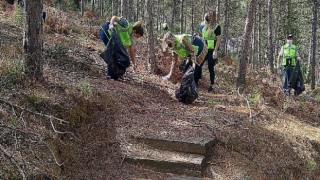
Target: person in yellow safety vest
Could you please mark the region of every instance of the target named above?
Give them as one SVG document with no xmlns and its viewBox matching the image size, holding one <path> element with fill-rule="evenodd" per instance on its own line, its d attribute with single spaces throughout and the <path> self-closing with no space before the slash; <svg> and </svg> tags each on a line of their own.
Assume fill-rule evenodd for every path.
<svg viewBox="0 0 320 180">
<path fill-rule="evenodd" d="M 133 41 L 134 38 L 138 39 L 144 35 L 144 30 L 143 26 L 140 21 L 137 22 L 133 25 L 126 20 L 125 18 L 116 16 L 113 16 L 110 21 L 107 22 L 103 25 L 101 27 L 99 31 L 99 36 L 100 38 L 103 42 L 106 47 L 107 45 L 112 33 L 112 28 L 114 28 L 120 40 L 124 46 L 125 47 L 129 49 L 129 52 L 130 58 L 132 62 L 134 71 L 136 71 L 135 56 L 135 51 Z"/>
<path fill-rule="evenodd" d="M 292 34 L 289 34 L 287 37 L 287 43 L 283 46 L 282 46 L 277 59 L 277 67 L 283 67 L 282 77 L 283 89 L 284 92 L 286 96 L 290 96 L 291 86 L 290 88 L 289 82 L 291 75 L 296 65 L 297 61 L 300 61 L 301 58 L 300 57 L 297 48 L 297 46 L 292 43 L 293 38 Z"/>
<path fill-rule="evenodd" d="M 206 26 L 207 22 L 208 18 L 209 20 L 209 13 L 207 13 L 204 15 L 204 19 L 199 25 L 199 36 L 202 37 L 202 32 L 203 28 Z"/>
<path fill-rule="evenodd" d="M 215 11 L 211 11 L 205 15 L 205 21 L 204 26 L 201 30 L 202 36 L 203 41 L 204 41 L 208 48 L 208 52 L 205 58 L 208 62 L 208 67 L 210 74 L 210 84 L 208 90 L 208 92 L 214 91 L 215 78 L 215 74 L 214 67 L 217 64 L 218 60 L 218 50 L 220 46 L 221 40 L 221 27 L 220 25 L 216 23 L 216 15 Z M 202 67 L 203 63 L 201 65 L 200 72 L 198 75 L 200 80 L 201 79 L 202 73 Z"/>
<path fill-rule="evenodd" d="M 186 59 L 191 58 L 191 61 L 188 60 L 186 64 L 187 67 L 183 70 L 185 71 L 192 65 L 195 69 L 195 75 L 200 69 L 200 65 L 204 60 L 204 58 L 208 51 L 206 46 L 199 37 L 188 34 L 175 35 L 171 32 L 169 30 L 164 36 L 162 40 L 163 42 L 162 44 L 163 52 L 166 52 L 169 47 L 173 52 L 174 57 L 171 65 L 169 74 L 162 78 L 167 81 L 171 76 L 176 67 L 177 63 L 181 62 Z M 196 75 L 195 77 L 195 81 L 198 86 L 198 80 Z"/>
<path fill-rule="evenodd" d="M 167 23 L 163 23 L 162 26 L 163 31 L 165 32 L 169 31 L 169 28 Z"/>
</svg>

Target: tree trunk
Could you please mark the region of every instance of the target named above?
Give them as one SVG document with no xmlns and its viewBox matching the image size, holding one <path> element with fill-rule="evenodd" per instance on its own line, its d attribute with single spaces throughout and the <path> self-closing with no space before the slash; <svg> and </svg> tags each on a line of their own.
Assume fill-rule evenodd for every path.
<svg viewBox="0 0 320 180">
<path fill-rule="evenodd" d="M 312 74 L 311 75 L 311 89 L 314 90 L 315 88 L 315 83 L 316 59 L 316 53 L 317 47 L 316 49 L 317 41 L 317 18 L 318 4 L 317 0 L 313 0 L 313 12 L 312 29 L 312 47 L 311 64 L 311 70 Z"/>
<path fill-rule="evenodd" d="M 133 0 L 128 0 L 127 3 L 128 3 L 127 6 L 127 11 L 128 21 L 131 22 L 134 20 L 133 17 L 134 13 L 133 15 Z"/>
<path fill-rule="evenodd" d="M 121 16 L 127 19 L 128 19 L 128 14 L 129 16 L 128 11 L 128 1 L 130 0 L 121 0 Z"/>
<path fill-rule="evenodd" d="M 257 68 L 260 68 L 263 63 L 263 50 L 261 50 L 262 44 L 261 46 L 262 42 L 261 40 L 262 32 L 261 23 L 262 15 L 261 10 L 262 12 L 261 8 L 262 10 L 261 6 L 262 6 L 260 2 L 258 5 L 259 14 L 258 12 L 258 21 L 257 32 L 258 36 L 257 41 L 258 41 L 257 43 L 257 47 L 258 51 L 257 54 L 257 58 L 259 63 L 257 64 Z"/>
<path fill-rule="evenodd" d="M 280 35 L 277 33 L 275 33 L 275 46 L 274 51 L 277 56 L 279 54 L 280 44 L 278 37 Z M 275 23 L 275 32 L 280 32 L 279 23 L 281 15 L 279 14 L 280 15 L 276 16 Z"/>
<path fill-rule="evenodd" d="M 160 4 L 160 0 L 157 0 L 157 14 L 156 21 L 157 31 L 159 31 L 161 26 L 160 23 L 160 19 L 159 21 L 161 8 Z"/>
<path fill-rule="evenodd" d="M 273 39 L 273 18 L 272 20 L 273 13 L 272 0 L 268 0 L 268 54 L 267 58 L 269 63 L 269 67 L 271 71 L 272 75 L 273 74 L 275 73 L 274 68 L 274 58 Z"/>
<path fill-rule="evenodd" d="M 245 28 L 244 33 L 244 37 L 242 46 L 242 50 L 240 58 L 239 66 L 238 70 L 237 87 L 239 87 L 246 84 L 245 83 L 246 76 L 248 57 L 248 52 L 250 45 L 250 39 L 252 30 L 253 22 L 253 17 L 256 7 L 256 0 L 251 0 L 249 6 L 249 10 L 247 15 Z"/>
<path fill-rule="evenodd" d="M 256 33 L 257 35 L 256 30 L 257 24 L 256 20 L 257 18 L 257 14 L 255 14 L 253 20 L 252 36 L 251 54 L 251 68 L 254 69 L 255 65 L 256 64 L 257 64 L 256 52 L 257 51 L 256 46 L 257 38 Z"/>
<path fill-rule="evenodd" d="M 95 0 L 91 0 L 91 12 L 94 13 L 95 9 Z"/>
<path fill-rule="evenodd" d="M 84 0 L 81 0 L 81 14 L 83 17 L 84 13 Z"/>
<path fill-rule="evenodd" d="M 152 73 L 155 73 L 157 68 L 156 65 L 155 51 L 154 44 L 153 23 L 153 0 L 146 0 L 146 15 L 145 13 L 146 21 L 147 34 L 148 48 L 148 71 Z"/>
<path fill-rule="evenodd" d="M 207 8 L 207 4 L 206 0 L 204 0 L 203 5 L 203 16 L 207 11 L 206 6 Z M 193 5 L 193 2 L 192 3 Z"/>
<path fill-rule="evenodd" d="M 253 66 L 255 70 L 256 69 L 260 67 L 259 66 L 262 62 L 262 60 L 260 58 L 261 48 L 260 50 L 261 38 L 260 29 L 261 23 L 260 25 L 261 19 L 261 3 L 258 3 L 257 6 L 258 11 L 256 11 L 255 24 L 255 35 L 254 33 L 255 38 L 254 47 L 255 47 L 254 62 L 253 60 L 254 64 Z"/>
<path fill-rule="evenodd" d="M 194 1 L 192 1 L 191 4 L 191 33 L 194 34 Z"/>
<path fill-rule="evenodd" d="M 112 15 L 114 16 L 115 15 L 119 15 L 118 12 L 118 0 L 113 0 L 112 3 Z"/>
<path fill-rule="evenodd" d="M 183 22 L 184 16 L 184 0 L 180 0 L 181 2 L 180 6 L 181 4 L 180 12 L 180 34 L 184 33 L 183 32 L 184 26 L 183 27 L 184 21 Z"/>
<path fill-rule="evenodd" d="M 43 0 L 38 1 L 32 0 L 26 0 L 24 8 L 25 8 L 25 21 L 24 38 L 25 62 L 25 69 L 27 77 L 38 80 L 41 80 L 43 77 L 43 57 L 42 53 L 43 47 L 43 24 L 41 15 L 43 10 Z"/>
<path fill-rule="evenodd" d="M 225 56 L 227 52 L 227 42 L 228 44 L 227 39 L 228 35 L 229 19 L 229 0 L 225 0 L 225 4 L 224 19 L 224 24 L 222 38 L 222 43 L 221 50 L 222 56 Z"/>
<path fill-rule="evenodd" d="M 171 2 L 173 3 L 172 10 L 172 16 L 170 25 L 171 29 L 172 32 L 175 33 L 175 21 L 176 7 L 176 3 L 177 5 L 176 0 L 175 0 Z"/>
<path fill-rule="evenodd" d="M 140 7 L 139 11 L 141 12 L 141 17 L 142 21 L 145 21 L 145 12 L 144 14 L 145 10 L 145 6 L 144 8 L 145 2 L 145 0 L 140 0 L 141 2 L 140 3 Z"/>
<path fill-rule="evenodd" d="M 140 1 L 138 0 L 136 2 L 136 17 L 135 21 L 138 21 L 139 17 L 139 13 L 140 9 L 139 6 L 140 8 Z"/>
<path fill-rule="evenodd" d="M 220 21 L 220 3 L 221 5 L 220 0 L 217 0 L 216 3 L 217 4 L 216 7 L 216 20 L 218 24 Z"/>
</svg>

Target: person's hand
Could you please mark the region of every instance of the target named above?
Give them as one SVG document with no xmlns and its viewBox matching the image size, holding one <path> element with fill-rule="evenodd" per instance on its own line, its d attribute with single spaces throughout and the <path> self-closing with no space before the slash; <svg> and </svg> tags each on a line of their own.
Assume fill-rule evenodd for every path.
<svg viewBox="0 0 320 180">
<path fill-rule="evenodd" d="M 133 64 L 133 72 L 136 73 L 136 66 L 137 65 Z"/>
<path fill-rule="evenodd" d="M 297 61 L 300 65 L 301 63 L 301 57 L 299 55 L 297 58 Z"/>
<path fill-rule="evenodd" d="M 161 78 L 164 79 L 162 80 L 168 81 L 170 77 L 169 73 L 168 75 L 167 75 Z"/>
<path fill-rule="evenodd" d="M 115 28 L 114 27 L 114 25 L 110 23 L 109 25 L 109 29 Z"/>
<path fill-rule="evenodd" d="M 217 59 L 218 58 L 217 51 L 214 51 L 213 54 L 213 59 Z"/>
</svg>

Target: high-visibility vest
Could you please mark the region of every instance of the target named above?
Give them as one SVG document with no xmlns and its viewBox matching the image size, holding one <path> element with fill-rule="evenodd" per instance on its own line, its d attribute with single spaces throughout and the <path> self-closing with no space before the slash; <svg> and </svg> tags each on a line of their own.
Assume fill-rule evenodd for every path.
<svg viewBox="0 0 320 180">
<path fill-rule="evenodd" d="M 214 49 L 215 42 L 216 40 L 216 36 L 214 32 L 212 31 L 213 32 L 209 33 L 209 28 L 208 30 L 207 26 L 205 26 L 202 31 L 202 39 L 207 42 L 207 45 L 208 49 Z"/>
<path fill-rule="evenodd" d="M 285 66 L 295 66 L 296 64 L 295 55 L 296 57 L 296 46 L 292 44 L 291 45 L 290 47 L 287 43 L 286 45 L 283 46 L 283 53 L 282 57 L 283 55 L 282 65 Z"/>
<path fill-rule="evenodd" d="M 192 35 L 186 34 L 183 34 L 179 35 L 174 35 L 176 40 L 175 39 L 175 44 L 173 48 L 173 50 L 179 57 L 183 59 L 184 58 L 188 57 L 189 54 L 186 48 L 182 43 L 182 39 L 185 37 L 187 37 L 187 38 L 190 42 L 192 45 L 192 37 L 193 39 Z M 194 45 L 193 46 L 195 55 L 197 55 L 199 47 Z"/>
<path fill-rule="evenodd" d="M 202 21 L 199 26 L 199 32 L 202 37 L 202 32 L 207 23 L 205 22 L 207 21 Z"/>
<path fill-rule="evenodd" d="M 132 44 L 132 38 L 131 33 L 132 35 L 133 28 L 132 24 L 128 22 L 128 27 L 124 27 L 119 24 L 117 24 L 114 26 L 117 34 L 120 40 L 125 47 L 130 47 Z M 108 32 L 111 36 L 112 32 L 109 28 Z"/>
</svg>

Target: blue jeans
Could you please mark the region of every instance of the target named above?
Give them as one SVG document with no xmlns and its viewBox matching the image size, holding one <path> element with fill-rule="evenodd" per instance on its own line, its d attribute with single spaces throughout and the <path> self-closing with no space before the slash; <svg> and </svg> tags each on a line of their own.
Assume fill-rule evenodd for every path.
<svg viewBox="0 0 320 180">
<path fill-rule="evenodd" d="M 294 67 L 284 67 L 282 76 L 283 78 L 283 90 L 286 94 L 286 92 L 289 93 L 290 93 L 291 88 L 289 82 L 291 75 L 294 69 Z"/>
</svg>

